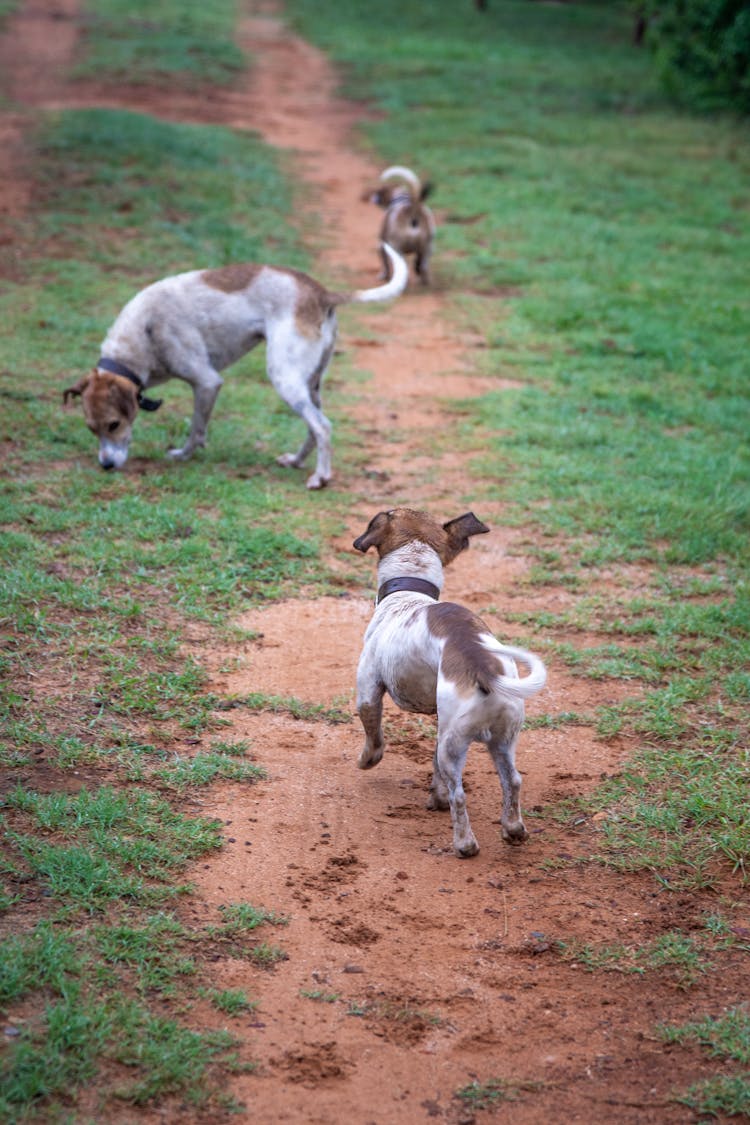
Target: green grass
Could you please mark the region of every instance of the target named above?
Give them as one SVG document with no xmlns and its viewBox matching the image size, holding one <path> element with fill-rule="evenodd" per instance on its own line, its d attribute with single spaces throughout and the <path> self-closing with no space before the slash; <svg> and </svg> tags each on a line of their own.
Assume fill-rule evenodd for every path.
<svg viewBox="0 0 750 1125">
<path fill-rule="evenodd" d="M 600 946 L 594 946 L 578 943 L 560 943 L 560 950 L 566 960 L 570 960 L 590 971 L 596 970 L 641 975 L 658 970 L 666 971 L 681 988 L 690 988 L 711 966 L 708 948 L 701 940 L 676 931 L 664 933 L 656 939 L 632 946 L 622 943 Z"/>
<path fill-rule="evenodd" d="M 505 1102 L 514 1102 L 520 1100 L 524 1093 L 532 1093 L 543 1089 L 543 1083 L 500 1078 L 492 1078 L 482 1082 L 475 1079 L 466 1086 L 458 1089 L 453 1096 L 470 1109 L 478 1111 L 494 1109 Z"/>
<path fill-rule="evenodd" d="M 235 936 L 252 931 L 264 924 L 283 925 L 288 924 L 288 918 L 279 915 L 262 907 L 256 907 L 249 903 L 242 902 L 221 905 L 219 909 L 222 917 L 222 922 L 219 932 L 226 936 Z"/>
<path fill-rule="evenodd" d="M 701 1115 L 747 1117 L 750 1113 L 750 1037 L 750 1019 L 746 1006 L 729 1009 L 717 1017 L 710 1017 L 680 1026 L 664 1025 L 660 1030 L 664 1041 L 671 1044 L 696 1043 L 706 1054 L 725 1063 L 735 1063 L 746 1069 L 742 1072 L 729 1075 L 725 1074 L 695 1084 L 676 1098 Z"/>
<path fill-rule="evenodd" d="M 103 70 L 109 79 L 133 83 L 175 81 L 188 85 L 198 81 L 217 84 L 229 82 L 243 67 L 244 59 L 234 40 L 237 5 L 225 0 L 208 8 L 173 0 L 147 0 L 95 0 L 84 6 L 82 58 L 74 73 L 80 76 L 99 78 Z"/>
<path fill-rule="evenodd" d="M 239 1016 L 254 1011 L 257 1006 L 257 1002 L 249 999 L 244 991 L 240 989 L 209 989 L 206 994 L 213 1005 L 218 1011 L 230 1016 Z"/>
</svg>

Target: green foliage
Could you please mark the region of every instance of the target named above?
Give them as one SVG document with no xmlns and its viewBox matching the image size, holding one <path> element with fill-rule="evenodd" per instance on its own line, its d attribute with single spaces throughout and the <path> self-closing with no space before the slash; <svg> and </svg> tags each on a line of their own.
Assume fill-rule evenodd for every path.
<svg viewBox="0 0 750 1125">
<path fill-rule="evenodd" d="M 648 41 L 654 50 L 665 83 L 671 94 L 682 102 L 701 109 L 734 108 L 746 114 L 750 112 L 750 10 L 745 0 L 650 0 L 644 6 L 649 18 Z"/>
</svg>

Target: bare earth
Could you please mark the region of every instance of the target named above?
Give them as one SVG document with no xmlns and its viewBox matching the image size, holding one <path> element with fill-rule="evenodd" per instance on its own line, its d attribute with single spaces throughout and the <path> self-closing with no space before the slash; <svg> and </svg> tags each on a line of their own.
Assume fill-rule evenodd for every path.
<svg viewBox="0 0 750 1125">
<path fill-rule="evenodd" d="M 453 1096 L 473 1080 L 506 1079 L 523 1087 L 494 1113 L 518 1125 L 553 1122 L 683 1123 L 693 1116 L 668 1096 L 701 1076 L 703 1058 L 686 1047 L 669 1051 L 654 1032 L 660 1018 L 689 1019 L 697 1000 L 665 975 L 593 974 L 557 955 L 555 941 L 642 943 L 675 926 L 690 930 L 711 901 L 660 891 L 652 878 L 554 864 L 595 851 L 597 825 L 583 819 L 571 835 L 546 814 L 551 801 L 588 790 L 617 769 L 632 747 L 582 726 L 523 732 L 519 755 L 530 840 L 520 849 L 502 845 L 498 826 L 500 794 L 489 758 L 475 746 L 466 773 L 470 814 L 482 851 L 462 862 L 452 855 L 449 816 L 426 811 L 434 724 L 391 710 L 388 714 L 389 751 L 376 771 L 360 772 L 354 765 L 362 742 L 358 723 L 334 725 L 232 709 L 225 737 L 247 738 L 270 777 L 259 785 L 214 787 L 199 805 L 226 823 L 226 848 L 192 873 L 200 889 L 185 913 L 189 921 L 216 923 L 218 904 L 246 900 L 290 916 L 289 926 L 269 933 L 289 958 L 266 972 L 223 958 L 211 966 L 216 987 L 243 988 L 260 1002 L 257 1013 L 228 1022 L 259 1071 L 231 1079 L 229 1093 L 247 1105 L 247 1117 L 259 1122 L 402 1125 L 433 1119 L 465 1123 L 486 1118 Z M 12 110 L 0 114 L 0 219 L 20 215 L 31 205 L 24 174 L 24 134 L 39 108 L 119 104 L 175 120 L 206 120 L 259 131 L 269 143 L 290 151 L 298 177 L 312 188 L 312 205 L 323 218 L 326 243 L 314 273 L 332 286 L 375 284 L 379 212 L 358 197 L 380 170 L 355 148 L 351 130 L 362 110 L 335 97 L 335 76 L 322 54 L 290 33 L 272 4 L 248 3 L 238 34 L 255 61 L 247 80 L 208 99 L 170 90 L 101 88 L 64 77 L 76 42 L 75 0 L 28 0 L 0 43 L 0 67 Z M 347 535 L 330 545 L 335 567 L 374 512 L 397 503 L 426 508 L 445 520 L 472 506 L 463 459 L 446 440 L 454 421 L 446 400 L 504 384 L 472 372 L 482 326 L 456 328 L 448 264 L 437 247 L 435 289 L 422 292 L 415 283 L 392 308 L 342 312 L 341 347 L 373 378 L 351 390 L 350 408 L 362 437 L 363 471 L 345 484 L 358 496 Z M 212 669 L 216 693 L 264 691 L 353 710 L 355 664 L 372 603 L 375 563 L 370 557 L 353 561 L 362 581 L 349 595 L 279 604 L 244 614 L 240 624 L 259 633 L 257 641 L 217 650 L 200 637 L 191 642 L 196 657 Z M 529 566 L 521 531 L 503 528 L 502 509 L 483 505 L 477 514 L 493 527 L 450 568 L 445 595 L 483 613 L 503 639 L 514 638 L 506 616 L 516 610 L 560 609 L 573 596 L 561 588 L 518 587 Z M 549 687 L 527 707 L 530 714 L 590 711 L 627 693 L 624 683 L 578 679 L 552 660 Z M 710 974 L 700 986 L 700 1010 L 735 1001 L 737 988 Z M 173 1110 L 128 1112 L 127 1120 L 177 1120 Z M 181 1106 L 179 1120 L 210 1121 L 212 1114 Z M 223 1019 L 207 1008 L 190 1017 L 207 1027 Z M 487 317 L 504 316 L 500 297 L 488 300 Z M 0 240 L 21 259 L 11 227 Z"/>
</svg>

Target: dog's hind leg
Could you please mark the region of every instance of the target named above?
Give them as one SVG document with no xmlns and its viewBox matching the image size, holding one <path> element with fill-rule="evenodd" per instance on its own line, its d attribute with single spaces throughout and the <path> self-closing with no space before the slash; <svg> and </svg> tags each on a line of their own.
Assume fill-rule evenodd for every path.
<svg viewBox="0 0 750 1125">
<path fill-rule="evenodd" d="M 520 795 L 522 779 L 515 766 L 515 751 L 518 736 L 516 732 L 511 738 L 500 738 L 494 737 L 487 744 L 501 782 L 503 794 L 503 804 L 501 816 L 501 830 L 503 839 L 507 844 L 518 845 L 528 837 L 522 818 L 520 806 Z"/>
<path fill-rule="evenodd" d="M 307 380 L 298 373 L 311 365 L 309 354 L 295 355 L 292 348 L 277 347 L 269 338 L 267 362 L 269 378 L 280 396 L 307 425 L 308 431 L 304 441 L 296 453 L 286 453 L 277 457 L 277 464 L 289 467 L 301 467 L 313 448 L 317 447 L 316 468 L 306 482 L 308 489 L 318 489 L 324 487 L 331 478 L 331 423 L 322 411 L 320 405 L 320 385 L 332 353 L 334 344 L 333 338 L 325 347 Z"/>
<path fill-rule="evenodd" d="M 429 263 L 432 248 L 428 247 L 422 252 L 418 252 L 415 258 L 415 271 L 419 277 L 422 283 L 426 285 L 430 283 Z"/>
<path fill-rule="evenodd" d="M 463 772 L 470 740 L 460 732 L 452 730 L 441 731 L 439 724 L 437 748 L 435 758 L 436 772 L 447 790 L 453 828 L 453 846 L 456 855 L 461 858 L 468 858 L 478 853 L 479 847 L 470 825 L 462 781 Z"/>
<path fill-rule="evenodd" d="M 430 788 L 430 793 L 427 804 L 427 808 L 431 810 L 445 810 L 450 807 L 450 803 L 447 786 L 440 773 L 438 766 L 438 753 L 436 747 L 433 758 L 433 773 Z"/>
</svg>

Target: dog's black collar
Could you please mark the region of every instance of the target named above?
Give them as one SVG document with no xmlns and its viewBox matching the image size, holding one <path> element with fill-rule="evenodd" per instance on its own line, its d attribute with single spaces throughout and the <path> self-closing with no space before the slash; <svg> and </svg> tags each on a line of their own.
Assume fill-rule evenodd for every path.
<svg viewBox="0 0 750 1125">
<path fill-rule="evenodd" d="M 135 385 L 138 391 L 137 402 L 139 407 L 150 412 L 157 410 L 162 404 L 162 400 L 156 400 L 145 397 L 143 393 L 144 387 L 143 381 L 138 375 L 125 365 L 115 360 L 104 357 L 100 357 L 97 363 L 97 368 L 125 378 Z"/>
<path fill-rule="evenodd" d="M 426 580 L 416 577 L 397 577 L 388 580 L 382 584 L 378 590 L 376 604 L 378 604 L 389 595 L 395 592 L 404 591 L 424 593 L 437 601 L 440 595 L 439 588 L 434 584 Z"/>
</svg>

